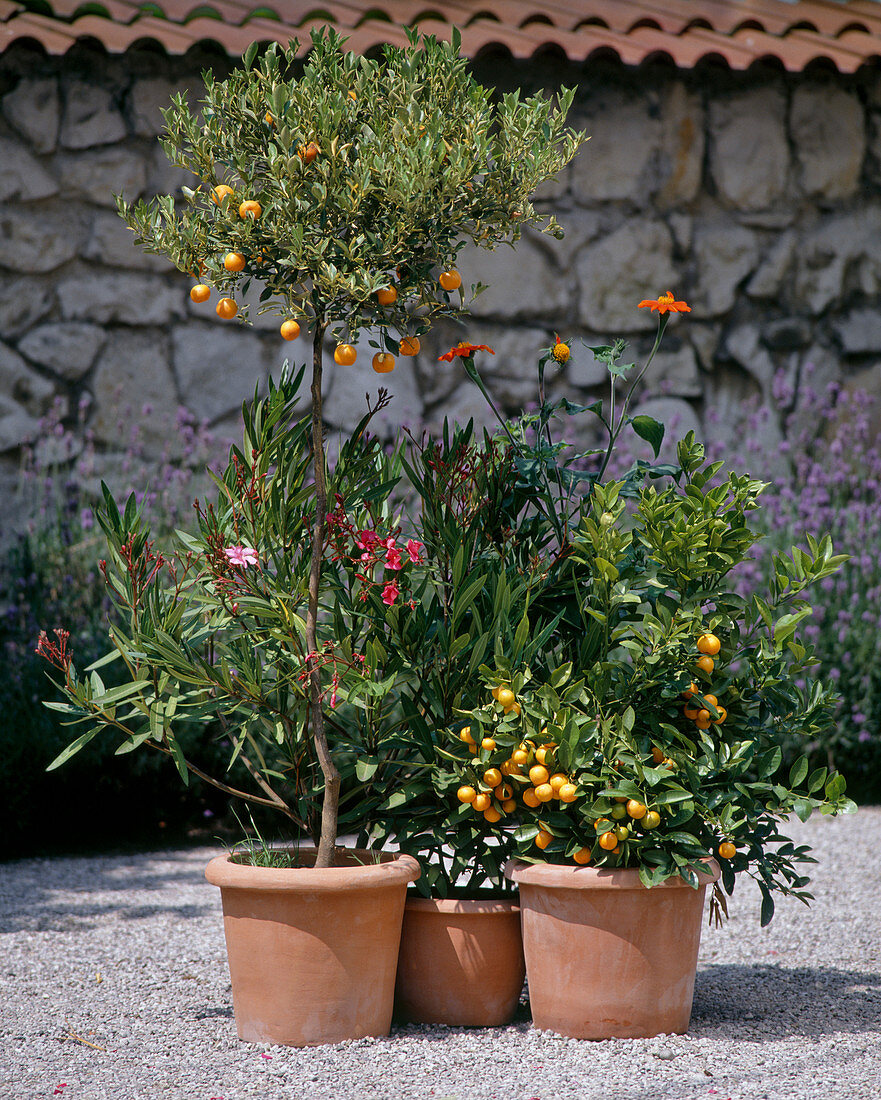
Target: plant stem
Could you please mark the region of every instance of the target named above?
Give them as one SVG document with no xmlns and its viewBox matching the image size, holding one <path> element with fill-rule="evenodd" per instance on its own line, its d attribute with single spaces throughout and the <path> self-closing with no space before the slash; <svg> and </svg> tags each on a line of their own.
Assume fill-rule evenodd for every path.
<svg viewBox="0 0 881 1100">
<path fill-rule="evenodd" d="M 316 316 L 313 344 L 313 366 L 311 390 L 312 410 L 312 443 L 315 490 L 316 495 L 306 623 L 307 665 L 309 672 L 311 733 L 324 780 L 324 790 L 320 835 L 315 868 L 332 866 L 336 840 L 341 777 L 332 759 L 326 736 L 321 695 L 321 680 L 317 640 L 318 602 L 326 526 L 327 500 L 322 414 L 322 347 L 326 324 L 321 316 Z"/>
</svg>

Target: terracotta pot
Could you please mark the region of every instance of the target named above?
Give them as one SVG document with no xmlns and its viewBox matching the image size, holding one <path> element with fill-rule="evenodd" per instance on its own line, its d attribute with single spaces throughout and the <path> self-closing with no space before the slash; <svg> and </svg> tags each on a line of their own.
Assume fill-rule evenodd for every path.
<svg viewBox="0 0 881 1100">
<path fill-rule="evenodd" d="M 291 869 L 253 867 L 232 862 L 227 854 L 213 859 L 206 868 L 206 879 L 220 888 L 237 1031 L 240 1039 L 301 1047 L 388 1034 L 392 1017 L 395 975 L 407 884 L 419 877 L 419 864 L 409 855 L 382 854 L 377 864 L 375 851 L 338 850 L 338 866 L 314 869 L 315 850 L 300 850 L 300 866 Z"/>
<path fill-rule="evenodd" d="M 531 1010 L 535 1026 L 578 1039 L 639 1038 L 686 1031 L 690 1019 L 706 885 L 720 877 L 717 863 L 707 859 L 707 873 L 696 891 L 676 876 L 648 890 L 640 883 L 636 869 L 613 870 L 516 862 L 509 861 L 505 875 L 519 885 L 525 955 Z"/>
<path fill-rule="evenodd" d="M 395 992 L 395 1016 L 409 1022 L 486 1027 L 503 1025 L 511 1021 L 516 1011 L 525 975 L 519 908 L 514 901 L 410 898 L 406 902 Z"/>
</svg>

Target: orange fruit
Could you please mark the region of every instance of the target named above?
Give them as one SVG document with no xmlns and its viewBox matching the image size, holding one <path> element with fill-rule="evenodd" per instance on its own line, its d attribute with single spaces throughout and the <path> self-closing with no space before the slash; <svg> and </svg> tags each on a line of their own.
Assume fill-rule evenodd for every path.
<svg viewBox="0 0 881 1100">
<path fill-rule="evenodd" d="M 527 751 L 521 749 L 517 749 L 512 754 L 512 762 L 517 765 L 523 765 L 527 763 L 529 758 L 529 755 Z"/>
<path fill-rule="evenodd" d="M 627 814 L 625 806 L 615 803 L 617 804 L 611 808 L 610 815 L 613 820 L 622 820 Z"/>
<path fill-rule="evenodd" d="M 468 744 L 476 744 L 470 730 L 470 727 L 466 726 L 459 731 L 459 739 Z"/>
<path fill-rule="evenodd" d="M 683 708 L 683 713 L 686 718 L 693 721 L 697 719 L 700 712 L 700 708 L 687 706 Z M 662 758 L 663 760 L 663 753 Z"/>
<path fill-rule="evenodd" d="M 644 817 L 647 811 L 647 808 L 644 803 L 634 799 L 629 799 L 626 805 L 627 812 L 631 818 L 638 820 Z"/>
<path fill-rule="evenodd" d="M 513 793 L 511 787 L 503 782 L 495 791 L 495 794 L 499 801 L 506 801 L 512 798 Z"/>
<path fill-rule="evenodd" d="M 211 196 L 216 205 L 221 205 L 226 197 L 234 194 L 234 189 L 224 184 L 220 184 L 211 190 Z"/>
<path fill-rule="evenodd" d="M 497 701 L 505 708 L 509 708 L 512 707 L 515 701 L 515 694 L 508 688 L 499 688 L 496 697 Z"/>
<path fill-rule="evenodd" d="M 553 839 L 552 835 L 545 831 L 540 830 L 534 839 L 534 843 L 539 849 L 544 850 L 552 843 Z"/>
<path fill-rule="evenodd" d="M 698 729 L 707 729 L 711 723 L 710 712 L 705 709 L 701 709 L 698 713 L 697 717 L 695 720 L 695 724 Z"/>
<path fill-rule="evenodd" d="M 556 773 L 549 777 L 548 781 L 555 793 L 559 793 L 562 786 L 568 783 L 568 777 L 562 773 Z"/>
<path fill-rule="evenodd" d="M 727 717 L 727 709 L 717 704 L 716 708 L 718 712 L 719 717 L 715 719 L 710 720 L 720 724 L 724 722 Z"/>
<path fill-rule="evenodd" d="M 357 351 L 351 344 L 339 344 L 334 352 L 334 360 L 339 365 L 347 366 L 354 364 L 357 356 Z"/>
<path fill-rule="evenodd" d="M 372 365 L 375 372 L 380 373 L 389 373 L 395 369 L 395 359 L 391 354 L 384 352 L 380 352 L 373 356 L 372 361 Z"/>
<path fill-rule="evenodd" d="M 515 701 L 509 707 L 505 707 L 505 714 L 512 713 L 512 712 L 519 717 L 521 713 L 521 703 Z"/>
<path fill-rule="evenodd" d="M 512 798 L 502 801 L 502 809 L 507 813 L 513 812 L 516 808 L 516 801 Z"/>
<path fill-rule="evenodd" d="M 586 848 L 582 848 L 573 853 L 572 859 L 578 864 L 583 865 L 589 863 L 591 854 L 590 849 Z"/>
<path fill-rule="evenodd" d="M 697 648 L 700 653 L 711 656 L 718 654 L 721 648 L 721 643 L 718 637 L 714 634 L 709 632 L 701 635 L 697 641 Z"/>
<path fill-rule="evenodd" d="M 601 826 L 609 824 L 609 819 L 602 817 L 595 822 L 595 828 L 597 833 L 601 833 Z"/>
<path fill-rule="evenodd" d="M 664 758 L 664 754 L 662 750 L 657 746 L 652 746 L 652 756 L 654 764 L 660 764 Z"/>
<path fill-rule="evenodd" d="M 703 655 L 696 661 L 696 667 L 700 670 L 708 674 L 713 672 L 715 665 L 713 658 L 707 655 Z"/>
<path fill-rule="evenodd" d="M 522 798 L 525 805 L 531 809 L 535 809 L 539 807 L 540 803 L 536 796 L 533 788 L 528 788 L 523 791 Z"/>
<path fill-rule="evenodd" d="M 243 254 L 236 252 L 229 252 L 224 259 L 224 267 L 231 272 L 239 272 L 244 269 L 246 261 Z"/>
<path fill-rule="evenodd" d="M 493 738 L 489 737 L 484 737 L 481 742 L 481 748 L 490 751 L 494 750 L 496 747 L 496 742 Z"/>
<path fill-rule="evenodd" d="M 244 200 L 239 207 L 239 214 L 240 218 L 245 219 L 251 216 L 255 220 L 259 219 L 262 214 L 262 207 L 260 203 L 255 200 Z"/>
<path fill-rule="evenodd" d="M 491 823 L 496 823 L 501 819 L 502 815 L 499 810 L 492 806 L 490 806 L 483 814 L 485 820 Z"/>
<path fill-rule="evenodd" d="M 542 765 L 538 764 L 529 769 L 529 778 L 534 787 L 542 784 L 547 783 L 549 776 L 548 770 Z"/>
<path fill-rule="evenodd" d="M 205 284 L 197 284 L 191 288 L 190 293 L 191 300 L 196 303 L 203 303 L 209 299 L 211 292 L 210 287 Z"/>
<path fill-rule="evenodd" d="M 498 787 L 502 782 L 502 776 L 500 771 L 496 768 L 488 768 L 483 775 L 483 782 L 488 786 L 492 788 Z"/>
<path fill-rule="evenodd" d="M 266 123 L 270 126 L 274 126 L 275 122 L 273 115 L 267 111 L 264 117 Z"/>
<path fill-rule="evenodd" d="M 704 700 L 709 703 L 714 707 L 717 707 L 718 701 L 717 697 L 713 694 L 709 693 L 705 693 L 703 696 Z"/>
<path fill-rule="evenodd" d="M 475 811 L 483 813 L 491 806 L 491 799 L 489 794 L 480 791 L 476 796 L 472 803 L 472 805 Z"/>
<path fill-rule="evenodd" d="M 446 291 L 453 291 L 461 287 L 462 281 L 461 276 L 456 269 L 452 268 L 441 273 L 438 279 L 440 286 Z"/>
<path fill-rule="evenodd" d="M 732 859 L 736 853 L 736 848 L 734 844 L 729 841 L 723 841 L 718 847 L 718 853 L 721 858 L 726 859 Z"/>
<path fill-rule="evenodd" d="M 399 342 L 399 353 L 403 356 L 414 356 L 419 352 L 421 345 L 419 338 L 415 336 L 406 336 Z"/>
<path fill-rule="evenodd" d="M 660 815 L 656 810 L 648 810 L 642 820 L 642 825 L 644 829 L 649 830 L 656 828 L 660 823 Z"/>
<path fill-rule="evenodd" d="M 460 802 L 465 804 L 469 804 L 475 801 L 478 792 L 471 786 L 466 785 L 459 788 L 457 792 L 457 797 Z"/>
<path fill-rule="evenodd" d="M 699 687 L 696 683 L 692 682 L 689 688 L 682 692 L 682 698 L 690 699 L 692 695 L 699 693 Z"/>
<path fill-rule="evenodd" d="M 629 827 L 622 825 L 617 827 L 611 832 L 613 832 L 618 841 L 624 841 L 629 837 L 630 833 Z"/>
<path fill-rule="evenodd" d="M 238 309 L 237 303 L 232 298 L 224 297 L 219 300 L 216 306 L 216 314 L 223 319 L 231 319 L 236 316 Z"/>
<path fill-rule="evenodd" d="M 283 338 L 288 341 L 296 339 L 300 333 L 300 326 L 297 321 L 291 319 L 287 319 L 280 325 L 280 333 Z"/>
<path fill-rule="evenodd" d="M 569 783 L 564 783 L 559 790 L 559 797 L 561 802 L 568 803 L 573 802 L 577 797 L 577 788 L 575 784 Z"/>
<path fill-rule="evenodd" d="M 397 289 L 393 286 L 382 288 L 376 292 L 376 297 L 379 304 L 385 306 L 390 305 L 395 303 L 398 297 Z"/>
<path fill-rule="evenodd" d="M 314 161 L 321 151 L 319 146 L 314 142 L 310 142 L 298 149 L 298 154 L 305 163 L 308 164 Z"/>
<path fill-rule="evenodd" d="M 541 802 L 547 802 L 553 799 L 553 789 L 548 782 L 539 785 L 534 788 L 535 797 Z"/>
<path fill-rule="evenodd" d="M 614 829 L 601 835 L 598 842 L 601 848 L 607 851 L 610 851 L 616 848 L 618 842 L 614 832 Z"/>
</svg>

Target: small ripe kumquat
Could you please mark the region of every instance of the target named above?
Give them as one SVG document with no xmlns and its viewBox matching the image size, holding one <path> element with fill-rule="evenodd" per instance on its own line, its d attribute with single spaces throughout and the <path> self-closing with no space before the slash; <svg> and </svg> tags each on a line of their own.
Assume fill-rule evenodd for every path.
<svg viewBox="0 0 881 1100">
<path fill-rule="evenodd" d="M 399 353 L 403 356 L 413 356 L 417 355 L 421 347 L 421 343 L 418 337 L 414 336 L 406 336 L 399 342 Z"/>
<path fill-rule="evenodd" d="M 229 252 L 224 259 L 224 267 L 231 272 L 239 272 L 244 269 L 246 261 L 243 254 L 236 252 Z"/>
<path fill-rule="evenodd" d="M 460 740 L 461 740 L 467 744 L 475 744 L 469 725 L 461 729 L 458 735 Z"/>
<path fill-rule="evenodd" d="M 544 850 L 552 843 L 553 839 L 552 835 L 546 831 L 540 830 L 533 841 L 539 849 Z"/>
<path fill-rule="evenodd" d="M 547 783 L 549 776 L 547 768 L 542 765 L 538 764 L 529 769 L 529 781 L 535 786 Z"/>
<path fill-rule="evenodd" d="M 457 797 L 460 802 L 464 804 L 469 804 L 474 802 L 478 793 L 473 787 L 466 785 L 459 788 L 457 792 Z"/>
<path fill-rule="evenodd" d="M 488 786 L 492 788 L 498 787 L 502 782 L 502 776 L 500 771 L 496 768 L 488 768 L 483 775 L 483 782 Z"/>
<path fill-rule="evenodd" d="M 701 653 L 712 657 L 719 653 L 721 647 L 721 643 L 718 637 L 714 634 L 709 632 L 701 635 L 697 641 L 697 650 Z"/>
<path fill-rule="evenodd" d="M 521 766 L 527 763 L 529 758 L 529 755 L 527 751 L 521 749 L 517 749 L 512 754 L 511 758 L 513 763 Z"/>
<path fill-rule="evenodd" d="M 515 703 L 515 694 L 508 688 L 499 688 L 496 697 L 497 701 L 501 704 L 503 708 L 509 708 Z"/>
<path fill-rule="evenodd" d="M 642 820 L 642 825 L 644 829 L 649 830 L 656 828 L 660 823 L 660 815 L 656 810 L 648 810 Z"/>
<path fill-rule="evenodd" d="M 533 788 L 528 788 L 523 791 L 522 796 L 523 803 L 528 807 L 532 809 L 537 809 L 540 805 L 539 799 L 537 799 Z"/>
<path fill-rule="evenodd" d="M 700 708 L 688 706 L 683 708 L 683 713 L 686 718 L 693 721 L 697 719 L 700 712 Z M 663 760 L 663 753 L 662 758 Z"/>
<path fill-rule="evenodd" d="M 394 304 L 398 297 L 398 290 L 393 286 L 382 288 L 376 292 L 376 297 L 379 304 L 385 306 Z"/>
<path fill-rule="evenodd" d="M 512 798 L 502 801 L 502 809 L 507 813 L 512 813 L 516 808 L 516 801 Z"/>
<path fill-rule="evenodd" d="M 452 268 L 441 273 L 438 279 L 440 286 L 446 291 L 453 291 L 461 287 L 462 283 L 461 276 L 456 269 Z"/>
<path fill-rule="evenodd" d="M 321 151 L 319 146 L 314 142 L 310 142 L 298 149 L 298 154 L 306 164 L 310 164 L 317 158 Z"/>
<path fill-rule="evenodd" d="M 575 863 L 582 865 L 589 863 L 591 855 L 590 849 L 586 848 L 580 848 L 574 853 L 572 857 Z"/>
<path fill-rule="evenodd" d="M 472 803 L 474 810 L 481 813 L 485 812 L 491 806 L 491 800 L 490 795 L 484 792 L 480 792 L 476 796 Z"/>
<path fill-rule="evenodd" d="M 561 786 L 559 790 L 559 797 L 561 802 L 568 803 L 575 801 L 577 797 L 577 788 L 575 784 L 567 783 Z"/>
<path fill-rule="evenodd" d="M 502 815 L 495 807 L 490 806 L 483 814 L 485 820 L 491 823 L 496 823 L 501 819 Z"/>
<path fill-rule="evenodd" d="M 646 805 L 638 800 L 632 799 L 627 801 L 626 808 L 627 812 L 632 819 L 638 820 L 644 817 L 647 811 Z"/>
<path fill-rule="evenodd" d="M 197 284 L 191 288 L 190 293 L 191 300 L 196 303 L 204 303 L 210 298 L 211 292 L 210 287 L 205 284 Z"/>
<path fill-rule="evenodd" d="M 718 712 L 718 717 L 714 719 L 710 719 L 715 723 L 720 724 L 724 722 L 727 717 L 727 710 L 722 706 L 717 704 L 716 709 Z"/>
<path fill-rule="evenodd" d="M 239 217 L 246 220 L 249 216 L 256 220 L 260 218 L 262 214 L 262 206 L 257 200 L 244 200 L 239 207 Z"/>
<path fill-rule="evenodd" d="M 541 802 L 548 802 L 552 800 L 554 792 L 549 783 L 543 783 L 534 788 L 535 797 Z"/>
<path fill-rule="evenodd" d="M 718 853 L 721 858 L 726 859 L 732 859 L 736 853 L 736 848 L 734 844 L 729 841 L 723 841 L 718 847 Z"/>
<path fill-rule="evenodd" d="M 698 685 L 694 682 L 692 682 L 689 688 L 682 692 L 682 697 L 686 699 L 690 699 L 693 695 L 698 694 L 700 690 Z"/>
<path fill-rule="evenodd" d="M 708 674 L 713 672 L 715 665 L 713 658 L 707 655 L 703 655 L 696 661 L 696 668 Z"/>
<path fill-rule="evenodd" d="M 618 842 L 613 830 L 600 835 L 598 842 L 601 848 L 607 851 L 611 851 L 617 847 Z"/>
<path fill-rule="evenodd" d="M 488 751 L 493 751 L 496 747 L 496 740 L 490 737 L 486 737 L 481 740 L 481 748 Z"/>
<path fill-rule="evenodd" d="M 350 344 L 339 344 L 334 351 L 334 359 L 337 364 L 343 366 L 353 365 L 357 357 L 357 350 Z"/>
<path fill-rule="evenodd" d="M 389 373 L 395 369 L 395 359 L 390 353 L 384 352 L 380 352 L 373 356 L 372 361 L 373 370 L 377 373 Z"/>
<path fill-rule="evenodd" d="M 652 759 L 655 764 L 660 764 L 664 758 L 664 754 L 662 750 L 657 746 L 652 746 Z"/>
<path fill-rule="evenodd" d="M 222 205 L 225 199 L 234 194 L 234 190 L 229 186 L 221 183 L 211 190 L 211 196 L 216 205 Z"/>
<path fill-rule="evenodd" d="M 216 314 L 223 319 L 231 319 L 236 316 L 238 310 L 238 306 L 234 299 L 228 297 L 224 297 L 219 300 L 216 306 Z"/>
<path fill-rule="evenodd" d="M 280 335 L 287 341 L 291 341 L 297 338 L 300 333 L 300 326 L 297 321 L 291 319 L 287 319 L 280 325 Z"/>
</svg>

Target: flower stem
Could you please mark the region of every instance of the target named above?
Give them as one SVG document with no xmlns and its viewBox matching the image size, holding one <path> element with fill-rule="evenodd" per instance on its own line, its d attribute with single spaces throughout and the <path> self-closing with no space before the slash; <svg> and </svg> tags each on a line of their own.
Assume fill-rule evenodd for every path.
<svg viewBox="0 0 881 1100">
<path fill-rule="evenodd" d="M 327 502 L 321 392 L 323 358 L 322 347 L 326 324 L 321 318 L 316 317 L 313 345 L 313 365 L 311 389 L 312 409 L 312 449 L 316 500 L 312 536 L 312 545 L 306 625 L 306 642 L 308 653 L 310 722 L 313 741 L 324 779 L 324 790 L 319 841 L 315 868 L 332 866 L 336 840 L 341 777 L 331 756 L 326 735 L 321 695 L 321 678 L 318 657 L 317 630 L 318 602 L 326 526 Z"/>
</svg>

